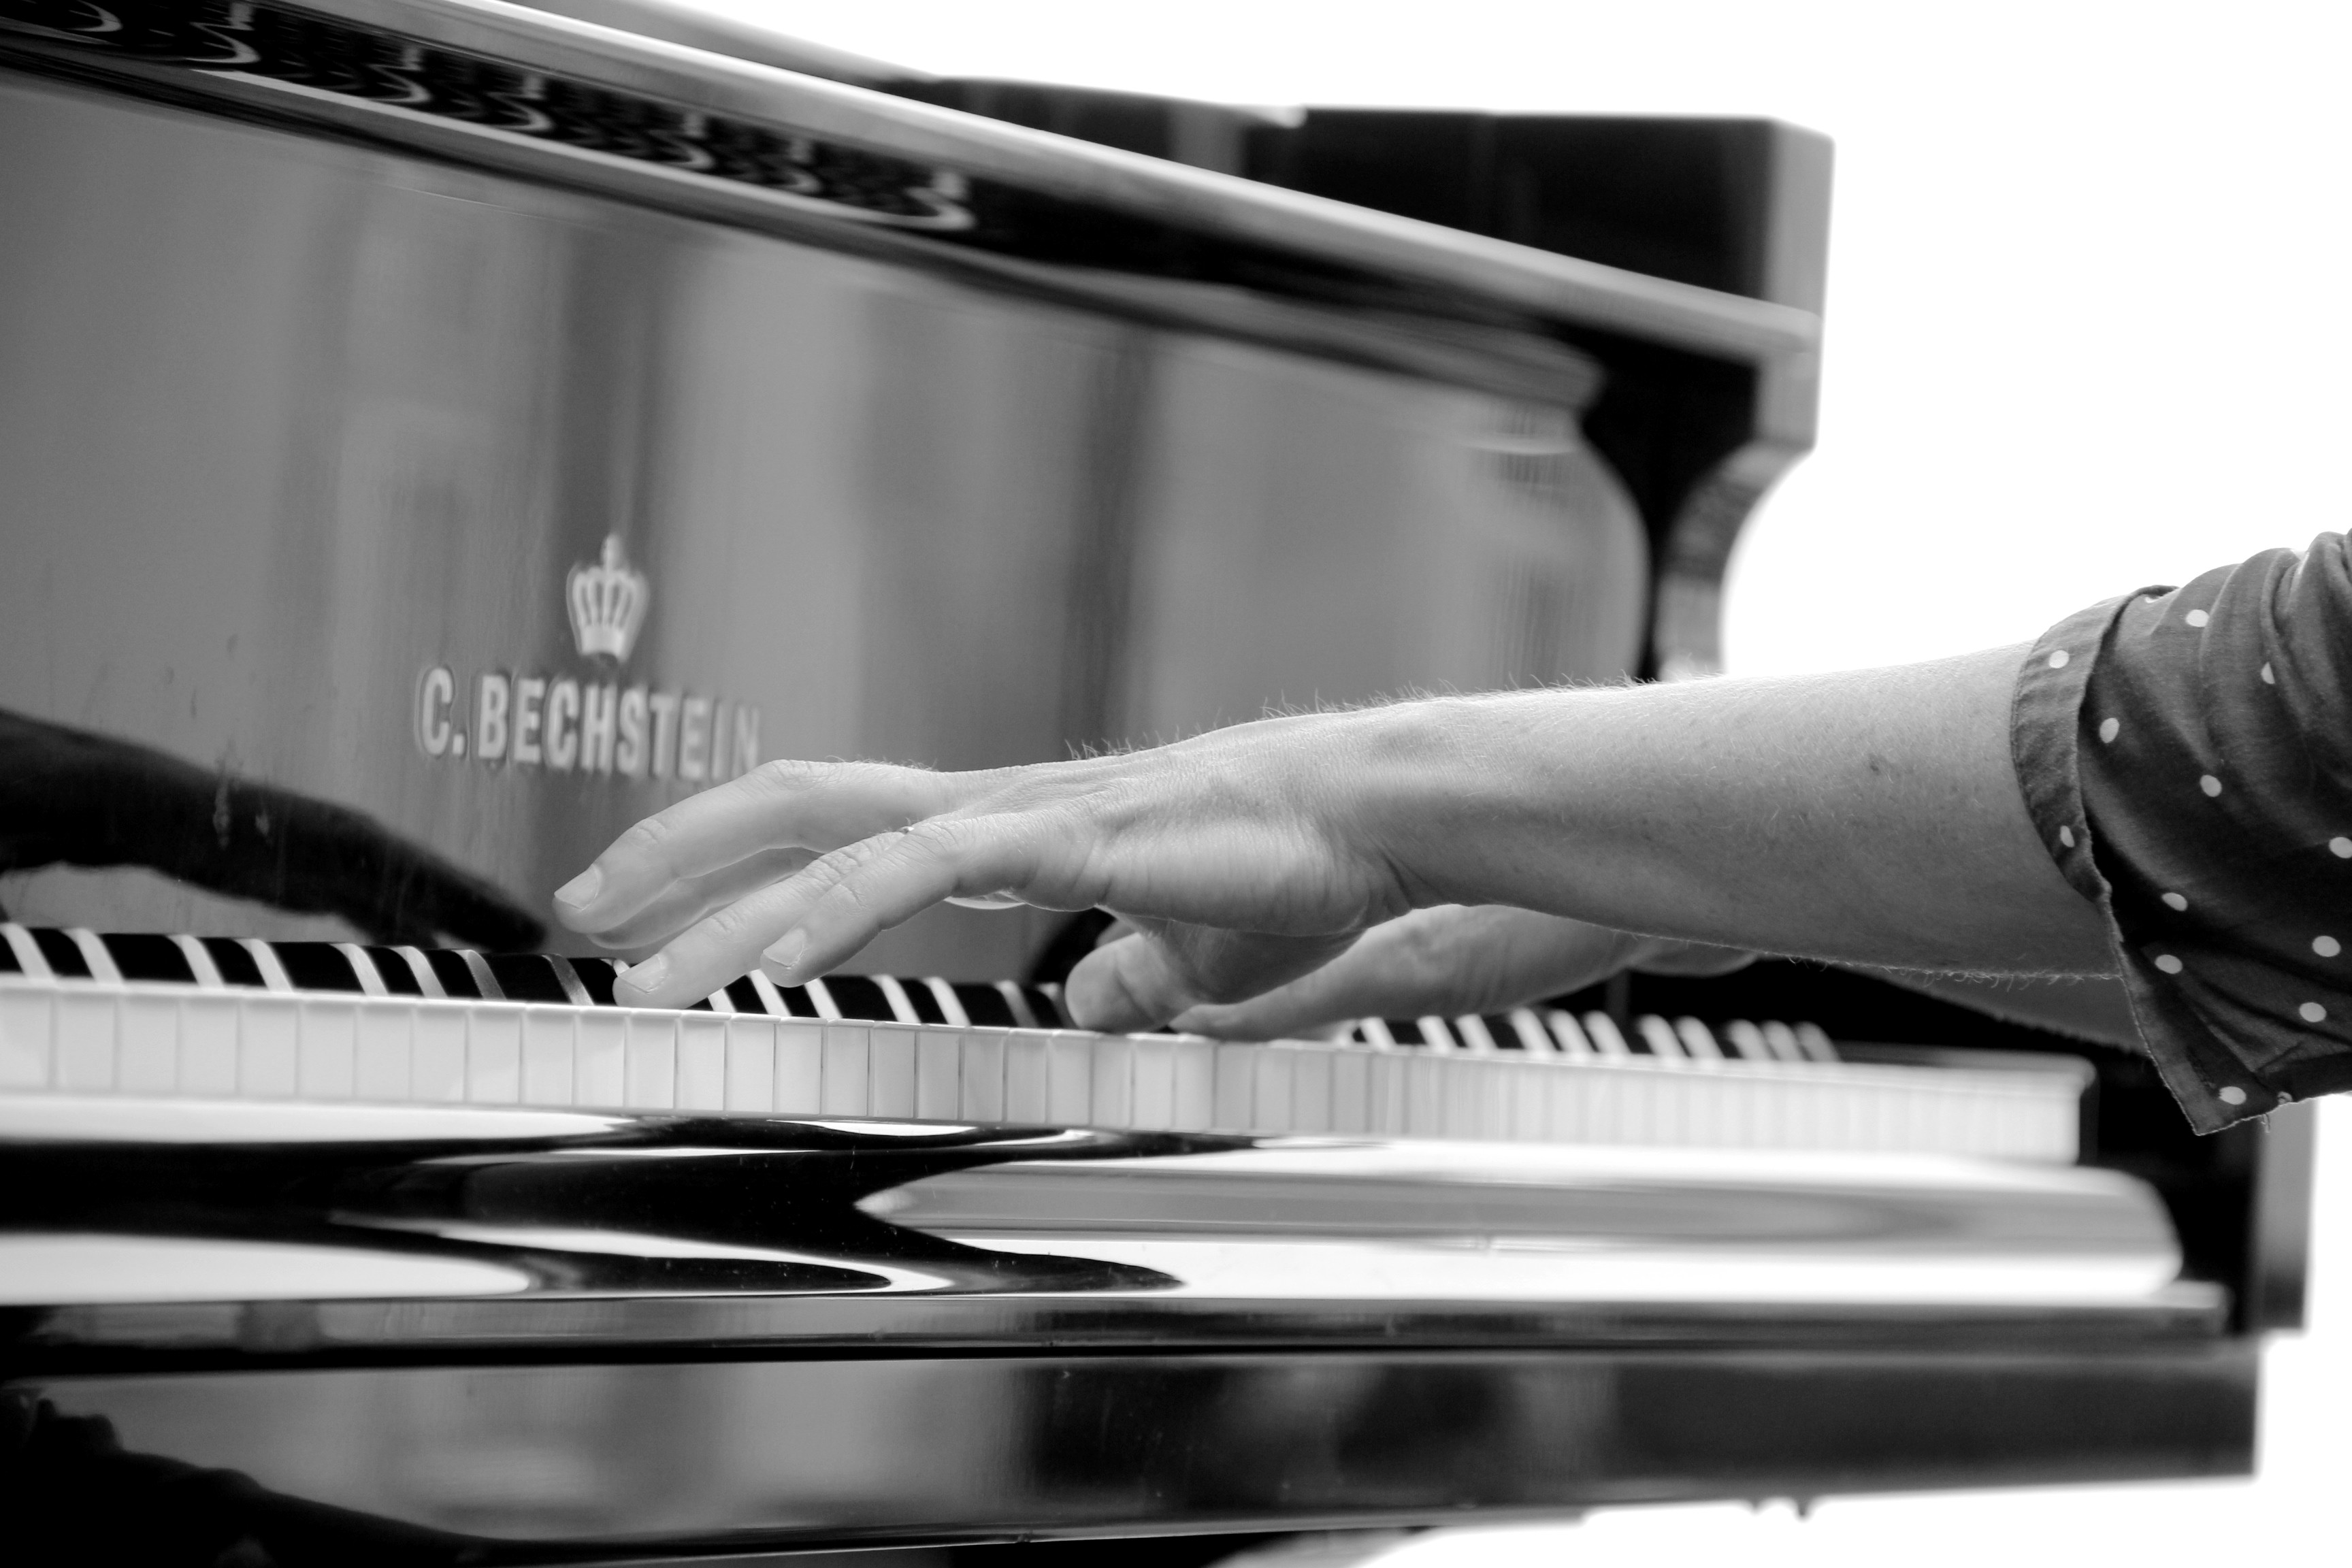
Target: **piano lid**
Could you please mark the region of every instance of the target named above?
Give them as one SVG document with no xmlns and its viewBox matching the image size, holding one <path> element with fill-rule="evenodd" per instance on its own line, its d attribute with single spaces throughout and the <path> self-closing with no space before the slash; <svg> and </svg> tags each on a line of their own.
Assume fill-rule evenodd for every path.
<svg viewBox="0 0 2352 1568">
<path fill-rule="evenodd" d="M 126 7 L 132 25 L 100 28 L 62 0 L 8 0 L 0 6 L 0 48 L 77 74 L 97 73 L 175 97 L 195 97 L 747 226 L 898 249 L 930 249 L 999 274 L 1044 259 L 1118 275 L 1158 276 L 1386 311 L 1508 327 L 1521 321 L 1609 330 L 1748 365 L 1809 359 L 1819 344 L 1819 315 L 1120 151 L 493 0 L 314 0 L 307 5 L 169 4 Z"/>
</svg>

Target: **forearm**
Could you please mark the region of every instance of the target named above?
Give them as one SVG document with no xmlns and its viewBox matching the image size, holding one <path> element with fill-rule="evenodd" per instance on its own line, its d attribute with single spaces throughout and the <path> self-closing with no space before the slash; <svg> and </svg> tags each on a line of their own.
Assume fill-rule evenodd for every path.
<svg viewBox="0 0 2352 1568">
<path fill-rule="evenodd" d="M 2111 964 L 2097 913 L 2066 885 L 2034 834 L 2014 780 L 2008 746 L 2009 703 L 2021 649 L 2003 649 L 1932 664 L 1811 677 L 1479 697 L 1402 707 L 1364 742 L 1363 828 L 1382 845 L 1414 902 L 1507 903 L 1626 930 L 1731 946 L 1883 966 L 2007 973 L 2105 973 Z"/>
</svg>

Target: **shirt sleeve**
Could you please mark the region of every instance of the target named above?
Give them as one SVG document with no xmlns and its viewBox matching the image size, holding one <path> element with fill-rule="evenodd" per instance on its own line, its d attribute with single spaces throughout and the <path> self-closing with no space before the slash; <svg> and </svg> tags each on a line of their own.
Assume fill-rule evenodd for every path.
<svg viewBox="0 0 2352 1568">
<path fill-rule="evenodd" d="M 2147 588 L 2078 613 L 2043 634 L 2021 670 L 2012 715 L 2012 757 L 2031 816 L 2067 880 L 2102 910 L 2140 1035 L 2174 1096 L 2199 1131 L 2212 1131 L 2300 1098 L 2352 1088 L 2352 563 L 2343 534 L 2323 534 L 2305 552 L 2272 550 L 2173 589 Z"/>
</svg>

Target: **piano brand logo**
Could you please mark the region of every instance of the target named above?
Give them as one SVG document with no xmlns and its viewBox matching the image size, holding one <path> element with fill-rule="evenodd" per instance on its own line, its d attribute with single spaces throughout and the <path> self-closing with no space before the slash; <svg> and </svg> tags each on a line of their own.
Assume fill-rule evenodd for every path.
<svg viewBox="0 0 2352 1568">
<path fill-rule="evenodd" d="M 609 656 L 616 662 L 626 662 L 644 619 L 651 595 L 647 578 L 626 563 L 618 534 L 604 539 L 600 563 L 574 565 L 567 575 L 566 595 L 576 647 L 582 657 Z"/>
<path fill-rule="evenodd" d="M 426 759 L 472 762 L 478 766 L 712 784 L 748 772 L 760 761 L 760 710 L 748 704 L 705 693 L 596 679 L 596 674 L 488 670 L 469 679 L 437 663 L 419 673 L 413 712 L 415 742 Z M 604 540 L 600 562 L 572 566 L 565 580 L 565 596 L 576 652 L 584 659 L 626 661 L 644 622 L 651 593 L 646 576 L 628 564 L 616 534 Z"/>
</svg>

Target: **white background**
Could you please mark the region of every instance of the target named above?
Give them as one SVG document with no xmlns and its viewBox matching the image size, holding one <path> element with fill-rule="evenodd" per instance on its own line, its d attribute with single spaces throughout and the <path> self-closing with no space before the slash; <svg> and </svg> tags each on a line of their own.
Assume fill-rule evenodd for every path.
<svg viewBox="0 0 2352 1568">
<path fill-rule="evenodd" d="M 2346 526 L 2339 477 L 2351 389 L 2352 5 L 1828 4 L 1630 0 L 1547 4 L 1194 0 L 1141 7 L 1050 0 L 900 0 L 853 7 L 823 0 L 699 0 L 704 5 L 818 41 L 942 73 L 1023 77 L 1266 105 L 1307 103 L 1778 116 L 1831 133 L 1839 145 L 1822 445 L 1750 526 L 1734 566 L 1727 635 L 1734 671 L 1789 671 L 1895 661 L 2025 638 L 2081 604 Z M 2267 1565 L 2352 1562 L 2343 1431 L 2352 1417 L 2352 1105 L 2324 1105 L 2315 1331 L 2270 1352 L 2260 1480 L 1826 1503 L 1809 1520 L 1742 1507 L 1613 1510 L 1564 1530 L 1431 1536 L 1402 1550 L 1390 1564 L 1622 1563 L 2210 1563 L 2253 1554 Z"/>
</svg>

